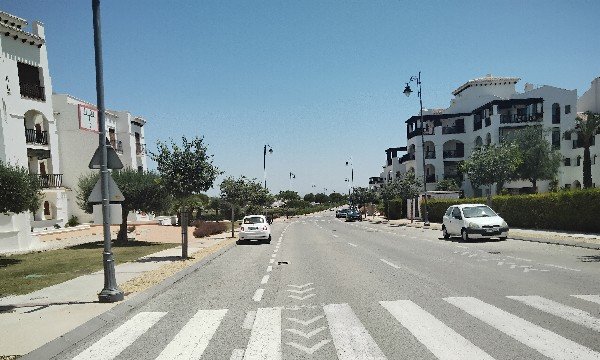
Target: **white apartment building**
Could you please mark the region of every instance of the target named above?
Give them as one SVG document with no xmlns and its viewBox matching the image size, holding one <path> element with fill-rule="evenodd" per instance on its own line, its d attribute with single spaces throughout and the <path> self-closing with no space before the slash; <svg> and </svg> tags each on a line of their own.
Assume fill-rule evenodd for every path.
<svg viewBox="0 0 600 360">
<path fill-rule="evenodd" d="M 589 111 L 596 114 L 600 114 L 600 77 L 596 77 L 591 83 L 590 89 L 589 89 L 578 99 L 577 106 L 577 113 L 580 114 Z M 600 139 L 600 134 L 597 133 L 592 144 L 593 144 L 590 148 L 590 152 L 592 167 L 592 180 L 596 188 L 600 183 L 600 166 L 597 165 L 600 154 L 600 149 L 596 145 Z M 578 149 L 576 156 L 580 157 L 582 163 L 583 149 Z M 577 164 L 577 158 L 575 158 L 575 164 Z M 573 139 L 574 143 L 578 140 Z M 573 165 L 573 160 L 570 161 Z"/>
<path fill-rule="evenodd" d="M 386 156 L 386 162 L 382 167 L 382 171 L 379 176 L 369 178 L 369 189 L 376 189 L 380 187 L 387 182 L 392 181 L 402 176 L 406 171 L 405 164 L 401 163 L 401 153 L 405 153 L 408 149 L 405 147 L 393 147 L 385 150 Z"/>
<path fill-rule="evenodd" d="M 43 24 L 39 22 L 33 23 L 30 31 L 26 20 L 0 11 L 0 77 L 3 81 L 0 91 L 0 161 L 28 168 L 30 173 L 38 176 L 42 189 L 42 202 L 35 214 L 24 213 L 20 214 L 0 215 L 0 249 L 27 249 L 31 247 L 34 240 L 30 233 L 31 228 L 48 228 L 57 224 L 63 227 L 67 219 L 67 205 L 66 192 L 62 182 L 62 171 L 59 156 L 59 146 L 52 102 L 52 87 L 48 64 L 45 37 Z"/>
<path fill-rule="evenodd" d="M 67 192 L 69 216 L 74 215 L 82 222 L 90 222 L 93 218 L 92 214 L 86 214 L 77 204 L 76 197 L 78 189 L 78 181 L 81 176 L 93 172 L 88 167 L 90 161 L 99 144 L 98 110 L 95 105 L 66 94 L 55 94 L 52 96 L 54 107 L 54 117 L 56 118 L 59 141 L 59 151 L 63 172 L 63 185 L 70 190 Z M 145 120 L 126 111 L 106 110 L 105 117 L 107 140 L 116 151 L 125 168 L 129 167 L 141 171 L 147 171 L 147 162 L 144 130 Z"/>
<path fill-rule="evenodd" d="M 485 195 L 488 189 L 473 189 L 469 181 L 458 170 L 458 164 L 469 157 L 474 149 L 485 144 L 498 143 L 506 135 L 527 126 L 540 125 L 551 130 L 547 140 L 563 155 L 564 161 L 557 179 L 560 187 L 580 187 L 582 182 L 582 151 L 575 135 L 569 135 L 568 130 L 574 129 L 577 110 L 577 91 L 563 89 L 547 85 L 535 87 L 526 83 L 524 92 L 518 93 L 515 88 L 519 78 L 513 77 L 496 77 L 488 76 L 467 81 L 453 92 L 454 97 L 447 109 L 424 110 L 423 145 L 421 134 L 421 119 L 419 115 L 413 116 L 406 121 L 407 129 L 407 154 L 400 158 L 400 163 L 404 164 L 407 171 L 415 171 L 418 177 L 425 175 L 428 190 L 434 190 L 436 182 L 445 178 L 455 178 L 467 197 Z M 533 186 L 529 181 L 517 181 L 505 184 L 505 188 L 517 193 Z M 550 181 L 542 181 L 537 183 L 539 191 L 547 191 Z M 422 154 L 425 150 L 425 173 L 423 169 Z M 496 189 L 491 189 L 493 195 Z"/>
</svg>

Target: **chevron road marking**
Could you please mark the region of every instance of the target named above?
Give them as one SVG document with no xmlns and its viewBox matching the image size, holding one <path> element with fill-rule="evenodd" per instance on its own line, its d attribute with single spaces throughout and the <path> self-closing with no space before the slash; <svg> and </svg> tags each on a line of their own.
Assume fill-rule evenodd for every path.
<svg viewBox="0 0 600 360">
<path fill-rule="evenodd" d="M 287 286 L 294 287 L 300 289 L 307 286 L 314 284 L 312 283 L 306 283 L 308 284 L 300 285 L 295 285 L 291 284 Z"/>
<path fill-rule="evenodd" d="M 310 294 L 303 297 L 301 297 L 293 295 L 288 295 L 288 297 L 293 298 L 299 300 L 303 300 L 307 299 L 316 295 L 316 294 L 312 293 L 314 294 Z"/>
<path fill-rule="evenodd" d="M 316 344 L 309 348 L 303 346 L 295 343 L 293 342 L 289 342 L 285 344 L 312 355 L 315 351 L 319 350 L 323 345 L 325 345 L 332 341 L 329 339 L 325 339 Z"/>
<path fill-rule="evenodd" d="M 311 324 L 323 318 L 324 316 L 325 315 L 321 315 L 305 321 L 295 318 L 288 318 L 286 319 L 300 324 L 306 326 Z"/>
<path fill-rule="evenodd" d="M 286 329 L 286 331 L 288 331 L 292 333 L 303 337 L 307 339 L 309 339 L 313 336 L 319 333 L 325 329 L 327 328 L 324 326 L 319 328 L 318 328 L 308 333 L 305 333 L 299 330 L 295 329 Z"/>
<path fill-rule="evenodd" d="M 298 294 L 302 294 L 306 292 L 314 290 L 314 288 L 307 288 L 309 289 L 301 290 L 287 289 L 287 291 L 292 292 Z"/>
</svg>

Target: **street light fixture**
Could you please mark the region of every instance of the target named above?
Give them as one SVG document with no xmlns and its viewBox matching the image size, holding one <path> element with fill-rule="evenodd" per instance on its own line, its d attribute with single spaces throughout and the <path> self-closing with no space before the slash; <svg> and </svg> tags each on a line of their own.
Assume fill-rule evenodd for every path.
<svg viewBox="0 0 600 360">
<path fill-rule="evenodd" d="M 295 179 L 296 177 L 296 175 L 294 173 L 290 172 L 289 175 L 290 186 L 290 190 L 292 190 L 292 179 Z"/>
<path fill-rule="evenodd" d="M 263 157 L 263 163 L 264 181 L 264 186 L 265 190 L 267 188 L 266 175 L 266 158 L 267 150 L 269 154 L 273 154 L 273 150 L 271 146 L 267 144 L 265 146 L 264 144 Z"/>
<path fill-rule="evenodd" d="M 424 212 L 423 216 L 424 226 L 429 226 L 427 199 L 427 186 L 425 157 L 424 134 L 423 106 L 422 99 L 422 94 L 421 79 L 420 77 L 421 73 L 419 70 L 418 76 L 411 76 L 409 80 L 406 84 L 405 88 L 403 92 L 408 98 L 413 92 L 409 85 L 410 82 L 416 81 L 416 84 L 419 86 L 418 95 L 420 103 L 420 109 L 421 131 L 422 153 L 423 179 L 423 184 L 425 196 L 424 197 Z"/>
<path fill-rule="evenodd" d="M 345 162 L 346 166 L 350 166 L 351 168 L 351 187 L 353 191 L 354 170 L 353 172 L 353 160 L 352 156 Z"/>
</svg>

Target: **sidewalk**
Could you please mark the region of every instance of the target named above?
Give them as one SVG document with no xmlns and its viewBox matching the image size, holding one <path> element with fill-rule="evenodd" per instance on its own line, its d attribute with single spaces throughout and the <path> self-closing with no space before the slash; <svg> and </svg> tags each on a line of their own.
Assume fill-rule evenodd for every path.
<svg viewBox="0 0 600 360">
<path fill-rule="evenodd" d="M 119 265 L 115 267 L 117 282 L 125 294 L 125 301 L 118 303 L 99 303 L 97 294 L 103 288 L 103 271 L 83 276 L 24 295 L 0 298 L 0 359 L 7 355 L 23 355 L 63 335 L 96 317 L 131 299 L 139 298 L 139 294 L 170 277 L 182 277 L 201 265 L 201 261 L 227 250 L 234 241 L 227 232 L 205 238 L 197 239 L 190 235 L 189 240 L 189 260 L 181 261 L 181 246 L 149 255 L 132 262 Z M 166 232 L 180 235 L 180 228 L 163 226 L 152 231 L 143 227 L 136 229 L 137 240 L 169 242 L 179 242 L 179 237 L 171 235 L 167 236 L 161 234 Z M 53 244 L 50 248 L 69 246 L 74 242 L 97 240 L 99 229 L 95 233 L 84 236 L 74 234 L 71 239 L 45 239 Z M 187 269 L 191 271 L 181 271 Z"/>
<path fill-rule="evenodd" d="M 510 228 L 509 235 L 509 239 L 560 245 L 586 248 L 600 250 L 600 234 L 587 234 L 571 232 L 537 230 Z M 405 226 L 419 228 L 426 228 L 420 220 L 411 221 L 407 219 L 392 220 L 388 220 L 381 216 L 368 217 L 367 221 L 377 224 L 386 224 L 389 226 Z M 430 223 L 429 229 L 439 231 L 441 236 L 442 223 Z"/>
</svg>

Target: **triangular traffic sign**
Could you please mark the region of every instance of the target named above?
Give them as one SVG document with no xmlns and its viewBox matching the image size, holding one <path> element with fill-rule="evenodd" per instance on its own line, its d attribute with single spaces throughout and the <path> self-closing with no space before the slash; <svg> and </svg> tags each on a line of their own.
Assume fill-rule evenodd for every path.
<svg viewBox="0 0 600 360">
<path fill-rule="evenodd" d="M 116 183 L 109 173 L 108 180 L 109 180 L 108 187 L 109 193 L 108 195 L 109 203 L 119 202 L 123 202 L 125 199 L 122 193 L 118 187 Z M 102 203 L 101 182 L 99 178 L 88 198 L 88 203 L 95 204 Z"/>
<path fill-rule="evenodd" d="M 107 169 L 121 169 L 124 167 L 118 155 L 112 146 L 107 145 Z M 91 169 L 101 169 L 101 160 L 102 150 L 100 146 L 98 146 L 90 162 L 88 167 Z"/>
</svg>

